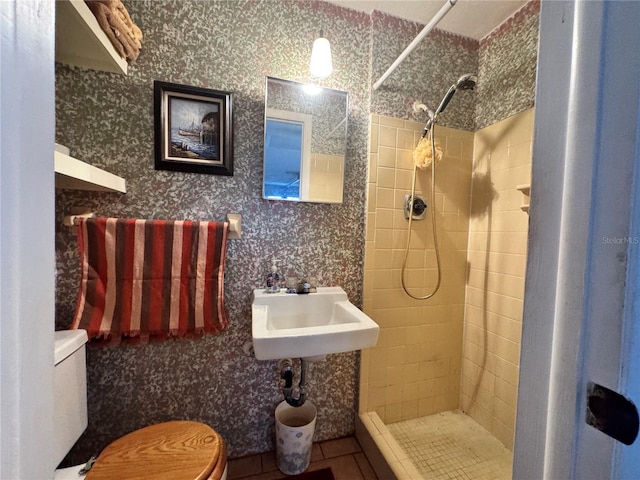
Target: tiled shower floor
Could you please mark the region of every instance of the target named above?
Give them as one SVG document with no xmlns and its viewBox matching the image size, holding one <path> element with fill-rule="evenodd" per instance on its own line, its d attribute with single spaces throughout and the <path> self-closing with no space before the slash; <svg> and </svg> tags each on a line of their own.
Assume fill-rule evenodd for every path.
<svg viewBox="0 0 640 480">
<path fill-rule="evenodd" d="M 512 478 L 512 452 L 505 448 L 502 443 L 472 419 L 461 412 L 444 412 L 428 416 L 386 425 L 389 430 L 408 455 L 425 480 L 467 480 L 507 480 Z"/>
</svg>

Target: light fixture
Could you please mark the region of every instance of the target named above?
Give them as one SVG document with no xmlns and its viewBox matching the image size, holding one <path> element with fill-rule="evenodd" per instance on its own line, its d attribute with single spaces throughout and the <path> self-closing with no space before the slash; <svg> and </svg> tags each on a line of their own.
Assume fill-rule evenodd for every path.
<svg viewBox="0 0 640 480">
<path fill-rule="evenodd" d="M 314 41 L 310 64 L 310 72 L 312 76 L 322 78 L 328 77 L 332 72 L 332 65 L 331 48 L 328 39 L 324 38 L 322 30 L 320 30 L 320 36 Z"/>
</svg>

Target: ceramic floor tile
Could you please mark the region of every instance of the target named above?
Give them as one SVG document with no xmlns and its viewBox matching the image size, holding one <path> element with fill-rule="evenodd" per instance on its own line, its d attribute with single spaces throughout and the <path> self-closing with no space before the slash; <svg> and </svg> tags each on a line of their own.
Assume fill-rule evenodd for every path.
<svg viewBox="0 0 640 480">
<path fill-rule="evenodd" d="M 282 480 L 286 478 L 280 471 L 276 470 L 276 471 L 267 472 L 256 475 L 246 476 L 248 477 L 242 477 L 242 480 Z"/>
<path fill-rule="evenodd" d="M 377 480 L 377 477 L 365 454 L 363 452 L 359 452 L 354 454 L 353 456 L 356 461 L 365 480 Z"/>
<path fill-rule="evenodd" d="M 335 480 L 364 480 L 364 477 L 353 455 L 343 455 L 345 456 L 335 457 L 324 461 L 327 466 L 331 467 Z"/>
<path fill-rule="evenodd" d="M 314 471 L 330 467 L 336 480 L 379 480 L 354 436 L 313 444 L 311 462 L 307 471 Z M 276 462 L 275 452 L 269 452 L 262 454 L 229 461 L 229 480 L 282 480 L 297 478 L 294 476 L 286 476 L 278 470 Z"/>
<path fill-rule="evenodd" d="M 360 446 L 354 437 L 346 437 L 339 439 L 326 441 L 321 443 L 320 446 L 325 459 L 360 452 L 361 450 Z"/>
<path fill-rule="evenodd" d="M 316 443 L 315 442 L 312 446 L 311 458 L 310 459 L 311 463 L 321 460 L 324 458 L 323 452 L 320 445 Z"/>
<path fill-rule="evenodd" d="M 230 460 L 228 463 L 228 474 L 229 480 L 232 480 L 262 473 L 263 470 L 260 455 L 254 455 L 252 456 Z"/>
<path fill-rule="evenodd" d="M 268 452 L 261 455 L 262 465 L 262 472 L 268 472 L 277 470 L 276 456 L 275 456 L 274 452 Z"/>
</svg>

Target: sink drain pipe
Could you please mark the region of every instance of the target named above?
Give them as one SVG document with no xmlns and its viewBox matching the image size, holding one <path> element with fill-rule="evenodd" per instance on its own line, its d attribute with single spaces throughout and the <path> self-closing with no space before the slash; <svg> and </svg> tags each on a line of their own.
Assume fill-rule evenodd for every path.
<svg viewBox="0 0 640 480">
<path fill-rule="evenodd" d="M 282 390 L 287 403 L 293 407 L 300 407 L 306 402 L 306 378 L 308 370 L 308 362 L 304 359 L 300 357 L 300 364 L 301 368 L 300 375 L 300 381 L 298 385 L 298 398 L 293 398 L 293 365 L 291 359 L 285 359 L 280 361 L 278 365 L 280 369 L 280 377 L 285 380 L 285 384 Z"/>
</svg>

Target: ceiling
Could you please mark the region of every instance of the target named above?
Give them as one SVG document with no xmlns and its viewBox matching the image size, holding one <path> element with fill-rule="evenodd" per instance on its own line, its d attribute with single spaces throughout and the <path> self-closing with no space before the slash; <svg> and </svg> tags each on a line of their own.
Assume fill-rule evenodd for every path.
<svg viewBox="0 0 640 480">
<path fill-rule="evenodd" d="M 483 38 L 506 20 L 525 4 L 528 0 L 459 0 L 442 20 L 438 24 L 436 28 L 478 40 Z M 369 13 L 373 10 L 379 10 L 395 16 L 425 24 L 427 24 L 448 1 L 444 0 L 327 0 L 332 3 Z"/>
</svg>

